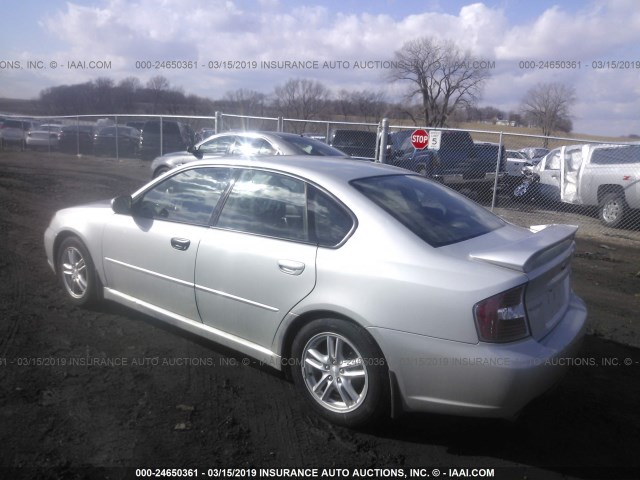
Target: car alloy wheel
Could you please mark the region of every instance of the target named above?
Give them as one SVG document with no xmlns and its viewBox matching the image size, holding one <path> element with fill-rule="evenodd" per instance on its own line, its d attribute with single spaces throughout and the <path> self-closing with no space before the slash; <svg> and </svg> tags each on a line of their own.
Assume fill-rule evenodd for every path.
<svg viewBox="0 0 640 480">
<path fill-rule="evenodd" d="M 67 295 L 72 302 L 78 305 L 86 305 L 96 300 L 97 294 L 96 275 L 94 267 L 89 254 L 80 240 L 74 237 L 70 237 L 63 241 L 59 249 L 57 269 L 61 283 Z"/>
<path fill-rule="evenodd" d="M 299 389 L 318 413 L 333 422 L 352 427 L 359 426 L 369 423 L 387 410 L 389 395 L 389 378 L 385 360 L 374 340 L 367 331 L 348 321 L 340 319 L 318 319 L 304 326 L 293 341 L 292 348 L 293 357 L 297 360 L 292 368 L 294 381 Z"/>
<path fill-rule="evenodd" d="M 302 374 L 307 388 L 315 400 L 327 409 L 336 412 L 349 412 L 358 408 L 366 397 L 368 386 L 368 376 L 367 367 L 364 363 L 362 356 L 354 346 L 344 336 L 331 332 L 322 332 L 309 340 L 303 350 L 302 357 Z"/>
<path fill-rule="evenodd" d="M 600 209 L 600 217 L 603 224 L 610 227 L 619 227 L 623 222 L 628 208 L 625 199 L 618 194 L 610 193 L 605 195 L 602 201 Z"/>
</svg>

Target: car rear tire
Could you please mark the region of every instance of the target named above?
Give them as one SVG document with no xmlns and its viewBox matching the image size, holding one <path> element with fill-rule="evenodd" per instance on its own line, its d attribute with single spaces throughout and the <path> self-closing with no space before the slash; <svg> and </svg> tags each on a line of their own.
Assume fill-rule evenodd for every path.
<svg viewBox="0 0 640 480">
<path fill-rule="evenodd" d="M 390 393 L 388 371 L 384 357 L 375 341 L 366 330 L 348 321 L 340 319 L 327 318 L 316 320 L 304 326 L 297 334 L 292 344 L 292 356 L 296 363 L 291 368 L 294 384 L 316 412 L 331 422 L 350 427 L 364 426 L 388 411 Z"/>
<path fill-rule="evenodd" d="M 619 193 L 607 193 L 602 199 L 600 203 L 599 216 L 602 223 L 606 226 L 614 228 L 622 226 L 628 210 L 628 206 L 623 195 Z"/>
<path fill-rule="evenodd" d="M 58 274 L 59 279 L 68 298 L 73 304 L 84 306 L 94 303 L 98 300 L 98 282 L 95 268 L 89 253 L 83 243 L 76 237 L 69 237 L 63 241 L 58 250 L 56 269 Z"/>
</svg>

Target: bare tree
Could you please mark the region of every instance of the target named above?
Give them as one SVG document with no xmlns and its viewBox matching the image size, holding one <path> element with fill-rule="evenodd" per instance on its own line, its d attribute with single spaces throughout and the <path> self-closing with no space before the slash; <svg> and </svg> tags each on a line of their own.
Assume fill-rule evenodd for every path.
<svg viewBox="0 0 640 480">
<path fill-rule="evenodd" d="M 333 103 L 335 111 L 343 116 L 344 120 L 348 120 L 351 117 L 359 117 L 356 119 L 368 122 L 372 119 L 376 120 L 380 118 L 388 107 L 388 103 L 386 102 L 384 93 L 379 91 L 378 92 L 369 90 L 351 91 L 342 88 L 337 94 Z"/>
<path fill-rule="evenodd" d="M 542 134 L 546 137 L 550 136 L 555 130 L 571 130 L 572 126 L 570 118 L 570 108 L 576 100 L 575 91 L 574 87 L 559 83 L 539 83 L 528 91 L 523 98 L 521 104 L 521 109 L 522 113 L 542 129 Z M 547 140 L 544 141 L 546 146 Z"/>
<path fill-rule="evenodd" d="M 237 113 L 241 115 L 253 115 L 260 116 L 264 114 L 264 110 L 265 94 L 252 90 L 240 88 L 234 91 L 230 91 L 225 94 L 225 100 L 228 100 L 232 105 L 236 111 L 233 113 Z"/>
<path fill-rule="evenodd" d="M 408 94 L 410 100 L 417 96 L 421 99 L 425 125 L 439 127 L 446 125 L 448 117 L 457 109 L 472 105 L 477 101 L 490 74 L 489 68 L 493 63 L 476 58 L 469 52 L 462 52 L 452 41 L 439 41 L 430 37 L 423 37 L 404 44 L 402 48 L 395 52 L 394 58 L 396 65 L 389 75 L 391 81 L 410 81 L 413 85 Z"/>
<path fill-rule="evenodd" d="M 275 106 L 281 115 L 291 118 L 306 120 L 310 120 L 316 118 L 323 113 L 327 106 L 328 100 L 330 96 L 330 92 L 321 82 L 307 79 L 290 79 L 282 86 L 275 87 Z M 293 127 L 297 130 L 304 130 L 305 124 L 303 123 L 297 127 Z"/>
<path fill-rule="evenodd" d="M 160 75 L 152 77 L 147 83 L 146 86 L 151 93 L 153 105 L 152 113 L 156 113 L 158 105 L 166 94 L 170 89 L 170 84 L 167 78 Z"/>
<path fill-rule="evenodd" d="M 125 113 L 132 113 L 135 109 L 136 95 L 141 88 L 142 88 L 140 80 L 136 77 L 131 76 L 123 79 L 118 83 L 115 93 L 120 110 Z"/>
</svg>

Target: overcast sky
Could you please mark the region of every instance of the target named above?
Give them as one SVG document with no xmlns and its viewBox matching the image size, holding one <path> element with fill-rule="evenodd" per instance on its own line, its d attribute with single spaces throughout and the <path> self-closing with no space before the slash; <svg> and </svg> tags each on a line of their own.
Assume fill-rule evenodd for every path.
<svg viewBox="0 0 640 480">
<path fill-rule="evenodd" d="M 480 104 L 515 111 L 526 91 L 539 82 L 561 82 L 575 86 L 578 100 L 572 110 L 575 132 L 612 135 L 640 134 L 640 2 L 636 0 L 591 1 L 509 0 L 488 0 L 477 3 L 462 0 L 420 1 L 389 0 L 305 2 L 290 0 L 249 0 L 245 1 L 199 0 L 109 0 L 69 1 L 13 1 L 11 10 L 3 8 L 0 35 L 0 97 L 35 98 L 43 88 L 107 77 L 116 81 L 134 75 L 144 83 L 154 75 L 162 75 L 183 91 L 217 99 L 233 89 L 246 88 L 271 94 L 274 87 L 293 77 L 317 79 L 336 92 L 340 88 L 383 90 L 389 99 L 395 99 L 405 87 L 387 82 L 384 65 L 371 62 L 389 60 L 406 41 L 427 35 L 450 40 L 479 57 L 496 63 Z M 139 62 L 165 60 L 194 61 L 198 69 L 144 69 Z M 312 69 L 261 69 L 261 61 L 305 61 Z M 110 68 L 96 69 L 70 67 L 69 62 L 109 62 Z M 545 62 L 558 60 L 564 68 L 546 68 Z M 222 61 L 231 61 L 237 69 L 223 68 Z M 368 68 L 355 68 L 357 61 Z"/>
</svg>

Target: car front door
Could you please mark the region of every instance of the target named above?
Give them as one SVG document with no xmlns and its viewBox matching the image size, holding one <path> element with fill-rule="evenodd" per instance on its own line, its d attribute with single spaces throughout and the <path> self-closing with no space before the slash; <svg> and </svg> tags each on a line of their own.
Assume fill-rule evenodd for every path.
<svg viewBox="0 0 640 480">
<path fill-rule="evenodd" d="M 561 186 L 561 200 L 566 203 L 581 204 L 579 183 L 581 169 L 583 162 L 583 146 L 579 145 L 577 146 L 564 147 L 564 153 L 561 157 L 561 167 L 562 173 L 561 177 L 562 181 Z"/>
<path fill-rule="evenodd" d="M 560 201 L 561 177 L 561 158 L 562 148 L 551 150 L 541 161 L 541 166 L 539 171 L 540 181 L 540 192 L 543 198 L 553 201 Z"/>
<path fill-rule="evenodd" d="M 316 258 L 317 246 L 310 235 L 307 218 L 307 184 L 299 179 L 268 171 L 246 169 L 241 171 L 222 209 L 214 227 L 208 230 L 201 239 L 195 271 L 196 296 L 198 308 L 203 322 L 209 326 L 269 349 L 278 325 L 289 311 L 314 288 L 316 279 Z"/>
<path fill-rule="evenodd" d="M 115 214 L 106 226 L 103 235 L 103 265 L 108 288 L 171 313 L 193 320 L 199 320 L 194 293 L 194 267 L 199 244 L 207 231 L 212 214 L 220 198 L 229 184 L 231 172 L 229 168 L 204 168 L 200 167 L 182 171 L 162 181 L 134 199 L 131 215 Z"/>
</svg>

